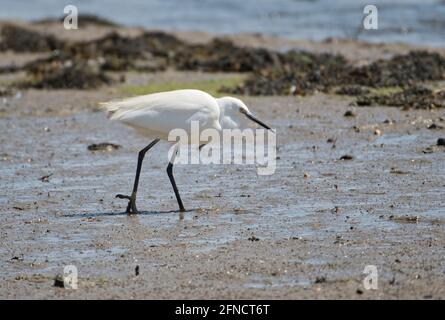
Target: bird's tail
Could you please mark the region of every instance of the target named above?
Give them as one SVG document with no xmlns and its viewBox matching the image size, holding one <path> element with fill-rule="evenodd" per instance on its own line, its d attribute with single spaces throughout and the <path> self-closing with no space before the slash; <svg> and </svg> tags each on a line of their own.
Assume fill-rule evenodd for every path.
<svg viewBox="0 0 445 320">
<path fill-rule="evenodd" d="M 142 108 L 150 104 L 150 102 L 147 102 L 147 96 L 138 96 L 136 97 L 125 98 L 120 100 L 114 100 L 107 102 L 103 102 L 99 103 L 99 108 L 102 110 L 107 112 L 108 116 L 111 120 L 118 120 L 128 112 Z"/>
<path fill-rule="evenodd" d="M 125 100 L 114 100 L 116 101 L 100 102 L 98 105 L 100 110 L 104 111 L 108 114 L 107 115 L 110 120 L 114 120 L 119 119 L 120 115 L 126 111 L 127 111 L 126 105 L 125 104 Z"/>
<path fill-rule="evenodd" d="M 99 102 L 98 105 L 99 109 L 107 113 L 107 116 L 110 118 L 119 108 L 118 104 L 114 101 L 111 101 L 107 102 Z"/>
</svg>

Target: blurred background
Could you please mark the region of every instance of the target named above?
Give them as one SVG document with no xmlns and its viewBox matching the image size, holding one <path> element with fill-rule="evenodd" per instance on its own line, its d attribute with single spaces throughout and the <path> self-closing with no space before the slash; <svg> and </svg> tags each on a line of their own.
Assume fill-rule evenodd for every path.
<svg viewBox="0 0 445 320">
<path fill-rule="evenodd" d="M 441 47 L 445 45 L 444 37 L 445 23 L 445 0 L 403 0 L 369 1 L 345 0 L 334 1 L 326 0 L 189 0 L 124 0 L 71 0 L 67 3 L 57 0 L 1 0 L 0 19 L 11 19 L 32 20 L 63 16 L 63 6 L 70 4 L 76 5 L 81 15 L 87 13 L 104 17 L 121 24 L 131 26 L 139 26 L 170 31 L 203 31 L 220 34 L 257 33 L 297 39 L 323 40 L 331 37 L 360 39 L 372 42 L 401 42 Z M 362 29 L 363 9 L 368 4 L 377 5 L 379 17 L 379 29 L 367 31 Z"/>
</svg>

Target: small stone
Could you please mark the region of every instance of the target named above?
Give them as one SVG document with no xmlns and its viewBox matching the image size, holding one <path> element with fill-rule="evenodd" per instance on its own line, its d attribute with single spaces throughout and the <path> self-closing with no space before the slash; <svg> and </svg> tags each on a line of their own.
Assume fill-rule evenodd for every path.
<svg viewBox="0 0 445 320">
<path fill-rule="evenodd" d="M 436 147 L 434 146 L 430 146 L 432 147 L 427 147 L 422 150 L 423 153 L 426 154 L 434 153 L 436 151 L 435 149 Z M 439 146 L 439 142 L 438 140 L 438 144 Z"/>
<path fill-rule="evenodd" d="M 346 155 L 341 156 L 339 159 L 340 160 L 353 160 L 354 158 L 354 156 L 346 154 Z"/>
<path fill-rule="evenodd" d="M 315 282 L 316 283 L 322 283 L 326 282 L 326 277 L 322 276 L 318 277 L 316 277 Z"/>
<path fill-rule="evenodd" d="M 354 117 L 356 116 L 356 112 L 355 114 L 352 110 L 348 110 L 344 113 L 344 117 Z"/>
<path fill-rule="evenodd" d="M 55 276 L 57 277 L 55 277 L 53 286 L 56 287 L 64 288 L 64 283 L 63 276 L 59 274 L 57 275 Z"/>
<path fill-rule="evenodd" d="M 375 129 L 374 134 L 375 135 L 380 136 L 382 134 L 381 130 L 377 129 Z"/>
<path fill-rule="evenodd" d="M 428 129 L 433 130 L 438 129 L 442 129 L 445 127 L 436 124 L 434 123 L 433 123 L 427 127 Z"/>
<path fill-rule="evenodd" d="M 331 208 L 331 213 L 334 214 L 338 214 L 340 212 L 340 208 L 337 206 L 335 206 L 332 210 Z"/>
<path fill-rule="evenodd" d="M 88 150 L 91 151 L 107 151 L 109 152 L 121 148 L 121 146 L 116 144 L 110 143 L 105 142 L 105 143 L 92 144 L 87 147 Z"/>
<path fill-rule="evenodd" d="M 49 178 L 53 175 L 52 173 L 47 175 L 40 177 L 42 178 L 39 178 L 40 181 L 45 182 L 49 182 Z"/>
<path fill-rule="evenodd" d="M 140 272 L 140 268 L 138 264 L 135 268 L 135 276 L 139 276 Z"/>
<path fill-rule="evenodd" d="M 439 138 L 437 141 L 437 145 L 440 146 L 445 146 L 445 138 Z"/>
</svg>

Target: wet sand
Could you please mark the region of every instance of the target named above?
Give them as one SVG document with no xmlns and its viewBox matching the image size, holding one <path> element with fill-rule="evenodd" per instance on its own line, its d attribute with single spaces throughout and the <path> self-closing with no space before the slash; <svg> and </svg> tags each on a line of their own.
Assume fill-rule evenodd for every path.
<svg viewBox="0 0 445 320">
<path fill-rule="evenodd" d="M 423 149 L 434 144 L 444 130 L 427 130 L 428 124 L 445 115 L 443 111 L 401 111 L 395 108 L 356 108 L 357 118 L 344 118 L 343 113 L 350 108 L 344 98 L 320 95 L 304 98 L 246 98 L 252 109 L 277 128 L 279 149 L 276 174 L 259 178 L 253 166 L 176 166 L 175 174 L 188 211 L 180 221 L 175 200 L 165 171 L 167 145 L 158 146 L 148 157 L 143 169 L 139 200 L 142 215 L 128 217 L 124 213 L 125 203 L 113 197 L 116 193 L 129 192 L 132 182 L 137 151 L 148 141 L 119 124 L 108 123 L 103 113 L 83 112 L 65 116 L 3 116 L 0 120 L 2 153 L 1 240 L 0 256 L 2 263 L 0 294 L 2 298 L 431 298 L 445 298 L 443 194 L 445 149 L 424 155 Z M 53 287 L 53 279 L 69 263 L 78 267 L 80 281 L 78 290 L 67 290 Z M 379 290 L 369 291 L 363 289 L 363 269 L 371 263 L 379 269 Z M 106 141 L 122 145 L 121 149 L 111 152 L 92 152 L 86 149 L 89 144 Z M 355 158 L 346 162 L 338 160 L 343 154 L 351 154 Z M 404 222 L 405 215 L 419 218 L 414 222 Z M 376 127 L 383 133 L 380 137 L 374 134 Z M 394 120 L 395 124 L 383 124 L 386 119 Z M 334 150 L 328 138 L 336 139 Z M 140 276 L 135 276 L 135 267 L 140 267 Z M 46 183 L 39 179 L 51 174 Z M 48 99 L 58 94 L 47 92 Z M 358 134 L 353 126 L 361 128 Z"/>
<path fill-rule="evenodd" d="M 320 93 L 306 97 L 244 97 L 246 104 L 277 130 L 278 156 L 276 173 L 271 176 L 257 176 L 255 167 L 248 165 L 177 165 L 174 173 L 187 211 L 182 221 L 166 172 L 168 144 L 160 144 L 147 156 L 142 172 L 138 203 L 142 215 L 126 216 L 126 202 L 115 198 L 115 194 L 129 192 L 132 185 L 138 150 L 147 144 L 147 140 L 122 124 L 108 122 L 105 115 L 95 110 L 95 103 L 122 95 L 118 85 L 91 91 L 67 90 L 26 90 L 0 104 L 0 178 L 2 190 L 0 194 L 0 298 L 75 298 L 212 299 L 216 298 L 273 299 L 327 298 L 370 299 L 445 299 L 445 222 L 444 218 L 445 148 L 434 146 L 440 137 L 445 137 L 445 129 L 427 129 L 431 123 L 444 127 L 445 110 L 403 110 L 392 107 L 349 107 L 354 98 Z M 169 71 L 149 76 L 129 74 L 126 81 L 130 83 L 176 79 L 207 79 L 219 75 L 202 73 Z M 71 290 L 54 287 L 54 277 L 63 272 L 63 267 L 72 264 L 79 269 L 79 289 Z M 365 290 L 363 269 L 368 265 L 376 265 L 379 277 L 377 290 Z M 121 145 L 120 149 L 108 152 L 92 152 L 87 149 L 89 144 L 109 142 Z M 343 117 L 346 110 L 353 110 L 356 117 Z M 353 155 L 353 160 L 338 160 L 344 155 Z M 431 152 L 423 152 L 432 145 Z M 139 265 L 139 275 L 134 274 Z"/>
</svg>

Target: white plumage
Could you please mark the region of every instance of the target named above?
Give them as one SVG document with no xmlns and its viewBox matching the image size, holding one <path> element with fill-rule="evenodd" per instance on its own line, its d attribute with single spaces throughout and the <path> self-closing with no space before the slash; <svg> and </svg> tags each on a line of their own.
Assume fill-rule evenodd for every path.
<svg viewBox="0 0 445 320">
<path fill-rule="evenodd" d="M 183 129 L 190 134 L 191 122 L 198 120 L 200 131 L 209 128 L 213 128 L 219 131 L 223 128 L 233 128 L 239 125 L 239 119 L 236 117 L 241 109 L 245 113 L 249 113 L 249 110 L 241 100 L 231 97 L 226 97 L 217 99 L 205 92 L 198 90 L 186 89 L 188 90 L 179 90 L 157 93 L 129 98 L 123 100 L 106 102 L 100 104 L 101 108 L 107 111 L 111 120 L 117 120 L 136 129 L 140 132 L 149 137 L 167 140 L 168 134 L 173 129 Z"/>
<path fill-rule="evenodd" d="M 157 93 L 129 98 L 123 100 L 100 103 L 101 108 L 107 111 L 111 120 L 119 121 L 134 128 L 154 140 L 139 152 L 137 167 L 133 190 L 130 196 L 118 194 L 117 198 L 128 199 L 127 213 L 138 213 L 136 206 L 136 198 L 142 162 L 147 151 L 161 140 L 167 140 L 170 132 L 175 129 L 182 129 L 186 131 L 189 138 L 186 142 L 198 141 L 202 131 L 206 129 L 215 129 L 219 131 L 226 128 L 235 128 L 239 126 L 242 115 L 268 129 L 270 128 L 252 115 L 247 107 L 241 100 L 231 97 L 215 98 L 203 91 L 188 89 Z M 171 159 L 167 170 L 181 212 L 185 210 L 172 173 L 174 159 Z M 193 137 L 192 124 L 193 120 L 199 123 L 198 137 Z M 174 157 L 178 149 L 178 143 L 175 147 Z"/>
</svg>

